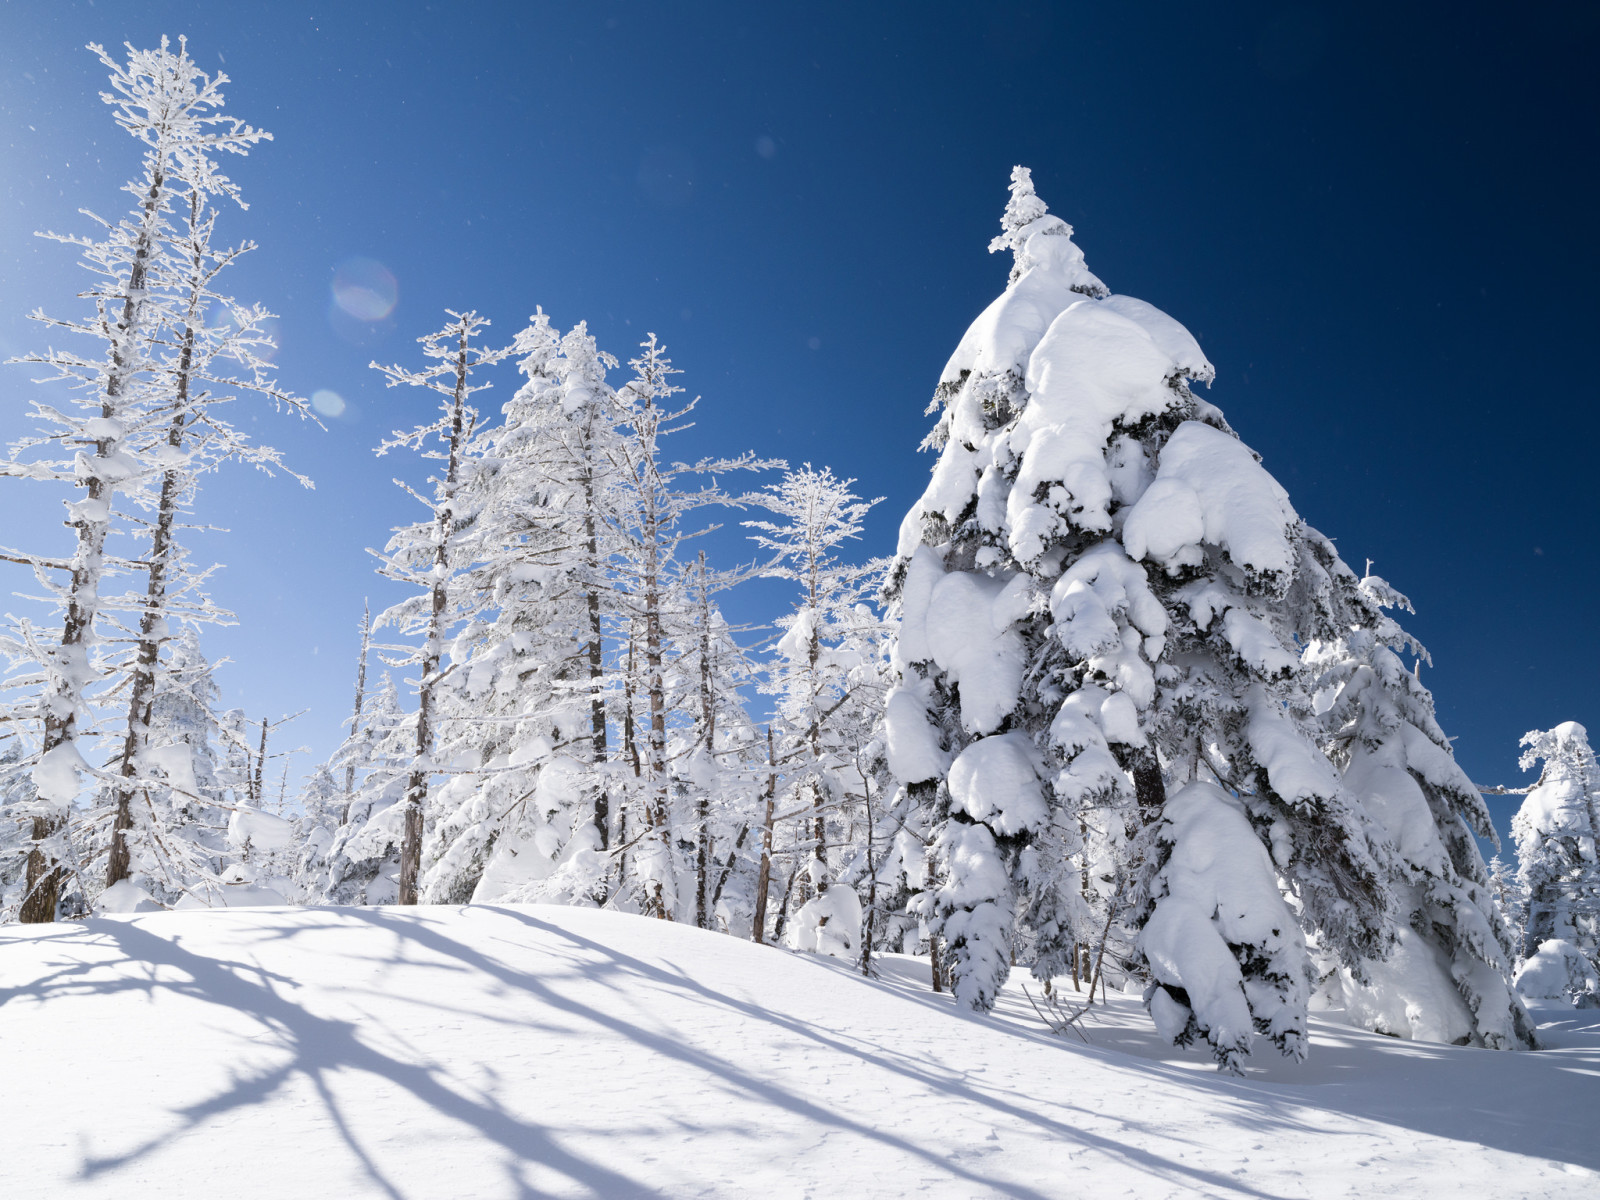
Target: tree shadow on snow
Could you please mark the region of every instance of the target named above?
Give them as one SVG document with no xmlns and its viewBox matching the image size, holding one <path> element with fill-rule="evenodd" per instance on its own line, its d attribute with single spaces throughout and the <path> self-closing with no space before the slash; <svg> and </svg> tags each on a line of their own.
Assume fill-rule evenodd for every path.
<svg viewBox="0 0 1600 1200">
<path fill-rule="evenodd" d="M 439 1114 L 470 1128 L 507 1153 L 507 1174 L 518 1197 L 547 1196 L 524 1178 L 522 1169 L 530 1163 L 545 1167 L 600 1198 L 660 1196 L 660 1191 L 607 1165 L 574 1155 L 560 1145 L 547 1128 L 506 1110 L 487 1096 L 472 1096 L 448 1085 L 442 1068 L 408 1061 L 382 1051 L 363 1038 L 357 1023 L 312 1014 L 277 988 L 297 981 L 267 972 L 256 964 L 212 957 L 187 950 L 177 937 L 158 936 L 135 922 L 97 920 L 52 941 L 83 939 L 112 943 L 125 956 L 123 961 L 65 961 L 53 972 L 20 987 L 0 988 L 0 1005 L 27 996 L 41 1001 L 77 995 L 160 991 L 194 999 L 251 1017 L 275 1035 L 275 1047 L 289 1052 L 288 1060 L 268 1069 L 236 1071 L 228 1088 L 207 1099 L 175 1109 L 176 1127 L 119 1154 L 85 1157 L 79 1178 L 116 1186 L 115 1172 L 146 1158 L 225 1113 L 264 1103 L 300 1075 L 309 1080 L 338 1133 L 376 1190 L 396 1200 L 406 1200 L 403 1184 L 389 1176 L 354 1131 L 331 1083 L 340 1072 L 364 1073 L 391 1084 Z M 137 973 L 97 979 L 108 970 L 131 968 Z M 320 926 L 303 923 L 295 934 L 314 932 Z"/>
</svg>

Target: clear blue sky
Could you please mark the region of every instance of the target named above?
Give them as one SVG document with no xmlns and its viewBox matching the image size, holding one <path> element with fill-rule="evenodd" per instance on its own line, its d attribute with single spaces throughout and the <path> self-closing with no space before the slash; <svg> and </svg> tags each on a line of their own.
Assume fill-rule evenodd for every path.
<svg viewBox="0 0 1600 1200">
<path fill-rule="evenodd" d="M 273 715 L 311 705 L 294 738 L 326 753 L 347 710 L 361 598 L 392 599 L 364 551 L 417 512 L 389 481 L 400 464 L 370 454 L 387 429 L 421 420 L 423 397 L 383 391 L 368 359 L 408 359 L 447 306 L 485 311 L 507 339 L 539 304 L 564 328 L 582 318 L 618 357 L 655 329 L 704 402 L 681 455 L 744 450 L 829 465 L 885 497 L 862 552 L 884 552 L 932 462 L 916 452 L 936 375 L 968 322 L 1004 286 L 1007 263 L 986 254 L 1013 163 L 1024 163 L 1110 287 L 1161 306 L 1194 330 L 1219 371 L 1210 397 L 1357 569 L 1368 559 L 1417 603 L 1410 625 L 1436 656 L 1425 674 L 1467 769 L 1482 782 L 1513 781 L 1520 734 L 1573 718 L 1599 731 L 1595 447 L 1597 8 L 1592 5 L 618 4 L 118 4 L 0 3 L 0 353 L 43 347 L 45 332 L 22 318 L 34 306 L 67 313 L 80 280 L 67 250 L 32 238 L 33 229 L 86 230 L 79 206 L 116 213 L 137 155 L 96 97 L 104 72 L 81 45 L 187 34 L 197 61 L 232 75 L 229 110 L 277 136 L 232 169 L 252 207 L 228 216 L 227 234 L 263 246 L 232 288 L 281 312 L 281 381 L 303 394 L 331 389 L 349 405 L 325 434 L 263 416 L 255 428 L 319 484 L 315 493 L 236 472 L 207 486 L 198 515 L 232 532 L 207 537 L 200 553 L 228 564 L 214 590 L 241 622 L 204 639 L 212 655 L 229 655 L 224 701 Z M 335 272 L 356 258 L 382 264 L 396 280 L 398 304 L 376 330 L 329 316 Z M 17 483 L 0 492 L 0 540 L 64 550 L 55 501 Z M 28 370 L 0 371 L 0 438 L 19 433 Z M 776 610 L 776 594 L 750 596 L 745 617 Z"/>
</svg>

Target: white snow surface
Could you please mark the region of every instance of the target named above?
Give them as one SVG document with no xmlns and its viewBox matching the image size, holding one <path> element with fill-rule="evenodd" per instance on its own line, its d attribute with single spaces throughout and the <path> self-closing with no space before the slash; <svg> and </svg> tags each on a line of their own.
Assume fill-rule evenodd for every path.
<svg viewBox="0 0 1600 1200">
<path fill-rule="evenodd" d="M 1313 1018 L 1311 1059 L 1302 1064 L 1258 1054 L 1241 1080 L 1217 1075 L 1204 1050 L 1172 1050 L 1157 1039 L 1135 996 L 1113 995 L 1082 1043 L 1049 1035 L 1011 983 L 992 1017 L 969 1015 L 927 989 L 927 961 L 887 956 L 880 981 L 862 980 L 849 965 L 638 917 L 554 905 L 184 911 L 0 930 L 0 1022 L 9 1088 L 0 1193 L 10 1200 L 68 1197 L 557 1197 L 1298 1197 L 1445 1196 L 1592 1197 L 1600 1190 L 1600 1144 L 1593 1136 L 1600 1077 L 1600 1013 L 1553 1006 L 1536 1009 L 1548 1049 L 1525 1054 L 1402 1042 Z"/>
</svg>

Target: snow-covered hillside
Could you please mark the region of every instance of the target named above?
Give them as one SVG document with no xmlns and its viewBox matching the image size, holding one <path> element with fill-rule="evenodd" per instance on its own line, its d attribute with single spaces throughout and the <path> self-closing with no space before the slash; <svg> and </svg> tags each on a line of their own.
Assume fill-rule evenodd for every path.
<svg viewBox="0 0 1600 1200">
<path fill-rule="evenodd" d="M 1217 1075 L 1207 1054 L 1159 1044 L 1135 997 L 1116 997 L 1085 1045 L 1046 1033 L 1013 982 L 992 1017 L 973 1016 L 928 991 L 926 961 L 887 958 L 881 981 L 864 981 L 841 965 L 644 918 L 565 907 L 251 909 L 157 914 L 0 931 L 0 1056 L 5 1084 L 0 1194 L 6 1197 L 453 1197 L 572 1196 L 1058 1197 L 1593 1196 L 1600 1192 L 1600 1013 L 1540 1009 L 1545 1052 L 1500 1052 L 1401 1042 L 1314 1019 L 1314 1052 L 1304 1065 L 1257 1054 L 1240 1080 Z"/>
</svg>

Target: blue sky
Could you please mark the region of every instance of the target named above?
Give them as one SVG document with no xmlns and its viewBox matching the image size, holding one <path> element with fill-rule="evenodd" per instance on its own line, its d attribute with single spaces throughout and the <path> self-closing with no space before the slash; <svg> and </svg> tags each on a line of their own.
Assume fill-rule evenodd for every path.
<svg viewBox="0 0 1600 1200">
<path fill-rule="evenodd" d="M 1467 769 L 1483 783 L 1514 780 L 1518 736 L 1568 718 L 1600 728 L 1593 355 L 1596 314 L 1594 7 L 1193 5 L 123 4 L 0 4 L 0 353 L 43 347 L 27 310 L 70 312 L 79 278 L 68 251 L 31 237 L 34 229 L 85 230 L 78 207 L 117 212 L 137 155 L 96 97 L 104 72 L 82 44 L 187 35 L 197 61 L 230 74 L 229 109 L 277 139 L 231 167 L 252 207 L 227 217 L 227 236 L 261 243 L 231 288 L 281 313 L 281 382 L 304 395 L 331 390 L 348 406 L 325 433 L 262 415 L 253 428 L 318 483 L 315 492 L 237 472 L 209 484 L 197 515 L 231 532 L 205 536 L 200 554 L 228 564 L 214 590 L 240 624 L 205 635 L 210 653 L 228 656 L 224 701 L 274 716 L 310 705 L 292 738 L 325 754 L 348 707 L 360 603 L 394 598 L 364 551 L 416 510 L 389 480 L 403 465 L 370 453 L 387 430 L 422 420 L 425 397 L 383 390 L 369 359 L 415 361 L 414 338 L 439 324 L 443 308 L 478 308 L 507 339 L 539 304 L 564 328 L 586 318 L 603 346 L 624 359 L 647 329 L 658 332 L 702 405 L 680 455 L 744 451 L 828 465 L 884 497 L 862 552 L 884 553 L 932 463 L 917 452 L 932 384 L 967 323 L 1004 286 L 1007 263 L 986 254 L 1013 163 L 1031 165 L 1042 197 L 1074 226 L 1091 268 L 1115 290 L 1151 301 L 1190 326 L 1219 370 L 1210 395 L 1288 489 L 1300 513 L 1411 596 L 1436 666 L 1424 672 Z M 62 550 L 53 499 L 17 484 L 0 493 L 0 540 Z M 338 317 L 330 287 L 375 265 L 394 278 L 396 305 L 375 327 Z M 0 439 L 19 434 L 28 370 L 0 371 Z M 777 612 L 782 593 L 768 588 L 743 600 L 746 620 Z"/>
</svg>

